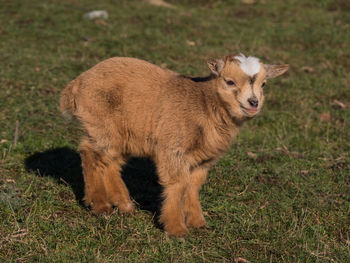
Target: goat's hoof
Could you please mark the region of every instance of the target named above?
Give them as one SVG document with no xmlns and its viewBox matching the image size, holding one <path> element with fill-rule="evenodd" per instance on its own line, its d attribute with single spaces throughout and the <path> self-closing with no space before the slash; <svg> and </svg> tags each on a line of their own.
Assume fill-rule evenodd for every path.
<svg viewBox="0 0 350 263">
<path fill-rule="evenodd" d="M 135 213 L 135 209 L 134 205 L 130 202 L 129 203 L 123 204 L 118 204 L 117 206 L 120 214 L 133 214 Z"/>
<path fill-rule="evenodd" d="M 175 227 L 165 227 L 165 231 L 169 236 L 180 237 L 184 237 L 188 235 L 189 233 L 189 232 L 187 228 L 182 226 L 177 226 Z"/>
<path fill-rule="evenodd" d="M 107 215 L 112 213 L 113 211 L 113 207 L 108 203 L 94 203 L 91 205 L 91 209 L 92 213 L 96 215 L 101 214 L 107 214 Z"/>
<path fill-rule="evenodd" d="M 205 220 L 202 216 L 200 217 L 190 217 L 190 218 L 186 220 L 186 224 L 188 227 L 195 228 L 204 228 L 206 226 L 206 222 Z"/>
<path fill-rule="evenodd" d="M 113 208 L 111 204 L 106 199 L 99 195 L 95 194 L 93 195 L 85 195 L 84 200 L 83 198 L 84 205 L 91 208 L 92 213 L 96 215 L 105 213 L 106 214 L 110 214 L 113 212 Z"/>
</svg>

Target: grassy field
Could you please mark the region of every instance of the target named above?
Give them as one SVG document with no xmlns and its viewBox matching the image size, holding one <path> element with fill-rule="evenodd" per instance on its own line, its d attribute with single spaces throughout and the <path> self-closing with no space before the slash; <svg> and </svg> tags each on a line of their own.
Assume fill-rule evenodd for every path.
<svg viewBox="0 0 350 263">
<path fill-rule="evenodd" d="M 123 1 L 111 0 L 96 1 L 61 0 L 39 1 L 1 0 L 0 8 L 0 262 L 240 262 L 244 259 L 251 262 L 350 262 L 350 5 L 349 0 L 257 0 L 251 5 L 240 1 L 170 0 L 175 9 L 151 5 L 140 0 Z M 266 98 L 264 109 L 259 116 L 245 125 L 231 149 L 211 171 L 207 183 L 201 191 L 201 200 L 208 225 L 204 230 L 192 230 L 188 239 L 168 238 L 154 220 L 154 212 L 159 204 L 160 187 L 152 163 L 146 160 L 134 159 L 124 169 L 124 178 L 138 207 L 134 216 L 94 216 L 81 205 L 83 186 L 79 155 L 76 150 L 81 134 L 76 123 L 66 123 L 57 109 L 59 94 L 65 85 L 79 74 L 104 59 L 115 56 L 129 56 L 141 58 L 178 72 L 190 75 L 207 75 L 205 59 L 240 52 L 257 56 L 267 63 L 288 63 L 291 67 L 289 73 L 280 78 L 270 81 L 265 90 Z M 92 21 L 82 17 L 85 13 L 97 9 L 106 9 L 109 13 L 109 19 Z"/>
</svg>

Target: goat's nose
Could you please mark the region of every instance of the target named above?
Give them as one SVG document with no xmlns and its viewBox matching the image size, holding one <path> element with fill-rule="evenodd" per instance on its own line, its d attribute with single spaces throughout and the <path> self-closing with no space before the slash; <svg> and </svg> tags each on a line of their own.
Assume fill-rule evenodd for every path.
<svg viewBox="0 0 350 263">
<path fill-rule="evenodd" d="M 258 99 L 253 97 L 254 98 L 249 98 L 248 100 L 249 104 L 253 107 L 258 107 Z"/>
</svg>

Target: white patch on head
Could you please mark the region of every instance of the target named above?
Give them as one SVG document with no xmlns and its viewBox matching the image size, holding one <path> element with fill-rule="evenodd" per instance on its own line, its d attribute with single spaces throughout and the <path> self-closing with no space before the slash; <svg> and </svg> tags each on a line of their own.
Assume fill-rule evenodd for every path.
<svg viewBox="0 0 350 263">
<path fill-rule="evenodd" d="M 240 53 L 240 55 L 234 57 L 238 60 L 240 61 L 240 67 L 244 73 L 245 72 L 248 75 L 252 77 L 260 71 L 261 66 L 260 62 L 258 58 L 249 56 L 250 57 L 246 57 L 244 54 Z"/>
</svg>

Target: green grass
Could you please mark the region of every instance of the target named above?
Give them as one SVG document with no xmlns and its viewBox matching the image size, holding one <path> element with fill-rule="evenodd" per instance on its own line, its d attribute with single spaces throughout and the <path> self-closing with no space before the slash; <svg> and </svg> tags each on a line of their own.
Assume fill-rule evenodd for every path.
<svg viewBox="0 0 350 263">
<path fill-rule="evenodd" d="M 170 1 L 177 9 L 156 7 L 137 0 L 125 1 L 29 0 L 1 1 L 0 8 L 0 229 L 0 261 L 15 262 L 233 262 L 237 256 L 253 262 L 350 262 L 350 86 L 349 82 L 350 56 L 350 6 L 348 0 L 263 0 L 249 6 L 237 0 L 217 1 Z M 288 74 L 270 82 L 266 89 L 266 100 L 263 112 L 256 118 L 245 125 L 231 149 L 211 171 L 207 183 L 201 191 L 201 199 L 208 227 L 202 230 L 192 230 L 188 239 L 168 238 L 155 224 L 154 215 L 160 191 L 152 165 L 142 160 L 135 160 L 123 171 L 133 197 L 140 205 L 134 216 L 94 216 L 81 205 L 82 187 L 80 160 L 76 150 L 81 132 L 76 124 L 65 122 L 57 109 L 59 93 L 66 84 L 82 72 L 104 59 L 115 56 L 129 56 L 141 58 L 184 74 L 195 75 L 208 74 L 204 59 L 240 52 L 257 56 L 267 63 L 289 63 L 291 67 Z M 105 25 L 82 18 L 83 14 L 94 9 L 105 9 L 111 14 Z M 19 121 L 18 144 L 14 145 L 16 121 Z"/>
</svg>

